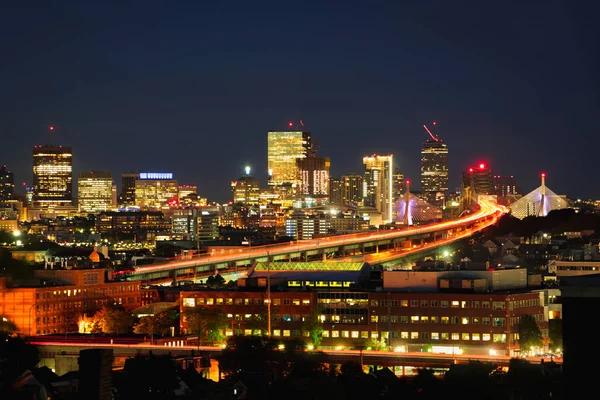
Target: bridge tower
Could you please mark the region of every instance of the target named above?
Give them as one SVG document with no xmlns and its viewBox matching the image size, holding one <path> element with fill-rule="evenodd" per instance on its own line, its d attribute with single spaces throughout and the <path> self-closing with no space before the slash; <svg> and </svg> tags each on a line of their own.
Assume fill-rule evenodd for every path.
<svg viewBox="0 0 600 400">
<path fill-rule="evenodd" d="M 410 218 L 410 209 L 409 205 L 410 201 L 410 180 L 406 180 L 406 187 L 404 195 L 404 211 L 403 224 L 407 226 L 412 224 L 412 218 Z"/>
<path fill-rule="evenodd" d="M 547 213 L 546 212 L 546 194 L 545 177 L 545 173 L 541 173 L 541 196 L 540 207 L 538 212 L 538 216 L 545 217 Z"/>
</svg>

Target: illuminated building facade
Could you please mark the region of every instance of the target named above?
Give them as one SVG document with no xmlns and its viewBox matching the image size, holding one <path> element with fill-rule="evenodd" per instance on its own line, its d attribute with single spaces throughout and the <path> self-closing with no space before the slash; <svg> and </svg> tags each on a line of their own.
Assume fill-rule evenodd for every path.
<svg viewBox="0 0 600 400">
<path fill-rule="evenodd" d="M 121 204 L 124 206 L 135 206 L 135 183 L 139 176 L 139 173 L 123 173 L 122 176 L 121 199 Z"/>
<path fill-rule="evenodd" d="M 341 205 L 357 205 L 362 204 L 363 198 L 363 176 L 356 174 L 349 174 L 341 177 L 342 192 L 341 195 Z"/>
<path fill-rule="evenodd" d="M 186 239 L 196 239 L 198 231 L 198 209 L 194 208 L 187 208 L 183 209 L 176 209 L 172 210 L 171 218 L 172 226 L 172 232 L 175 236 Z"/>
<path fill-rule="evenodd" d="M 329 193 L 330 167 L 330 157 L 317 157 L 313 155 L 310 155 L 304 158 L 299 158 L 296 160 L 297 166 L 300 176 L 300 185 L 299 194 L 304 195 L 322 197 L 327 197 Z"/>
<path fill-rule="evenodd" d="M 150 232 L 163 232 L 171 230 L 171 222 L 166 218 L 162 212 L 158 211 L 127 211 L 121 212 L 111 211 L 107 211 L 99 214 L 96 218 L 95 230 L 100 233 L 134 233 L 139 231 Z"/>
<path fill-rule="evenodd" d="M 291 214 L 286 220 L 286 236 L 300 240 L 306 240 L 321 236 L 326 236 L 329 234 L 330 226 L 330 219 L 324 216 L 318 215 L 307 215 L 301 212 Z"/>
<path fill-rule="evenodd" d="M 448 189 L 448 149 L 445 143 L 438 139 L 436 140 L 427 140 L 424 144 L 421 153 L 421 189 L 427 201 L 431 203 L 439 206 L 443 205 Z"/>
<path fill-rule="evenodd" d="M 113 181 L 111 172 L 93 171 L 81 171 L 78 177 L 78 206 L 80 212 L 94 213 L 111 209 L 113 205 Z"/>
<path fill-rule="evenodd" d="M 0 315 L 8 319 L 16 325 L 17 331 L 26 336 L 63 333 L 74 333 L 81 332 L 82 324 L 85 316 L 90 317 L 104 305 L 121 305 L 127 310 L 132 310 L 141 306 L 141 291 L 139 282 L 107 282 L 104 277 L 105 271 L 96 269 L 83 269 L 79 270 L 35 270 L 34 275 L 39 284 L 24 286 L 13 285 L 9 278 L 0 277 Z"/>
<path fill-rule="evenodd" d="M 416 293 L 408 292 L 343 290 L 344 280 L 331 281 L 326 278 L 311 283 L 315 288 L 299 290 L 292 287 L 285 291 L 271 291 L 272 339 L 302 338 L 310 343 L 310 331 L 305 329 L 307 321 L 317 315 L 323 326 L 321 348 L 353 349 L 368 340 L 380 342 L 384 348 L 401 352 L 419 352 L 491 355 L 516 355 L 518 348 L 518 320 L 524 315 L 533 315 L 546 339 L 548 334 L 547 323 L 544 319 L 544 308 L 538 292 L 505 293 Z M 265 291 L 238 290 L 204 291 L 181 291 L 181 314 L 193 308 L 219 308 L 230 320 L 224 331 L 226 336 L 239 335 L 253 336 L 262 334 L 253 321 L 266 318 L 269 297 Z M 182 317 L 181 322 L 182 332 L 187 332 L 187 322 Z M 301 286 L 305 280 L 291 282 Z"/>
<path fill-rule="evenodd" d="M 33 150 L 33 183 L 34 191 L 33 202 L 34 206 L 42 208 L 52 208 L 56 206 L 68 206 L 72 205 L 72 148 L 65 146 L 35 146 Z"/>
<path fill-rule="evenodd" d="M 343 180 L 341 179 L 331 177 L 329 184 L 330 190 L 329 196 L 330 204 L 335 205 L 343 205 Z"/>
<path fill-rule="evenodd" d="M 242 176 L 235 181 L 231 181 L 232 199 L 233 203 L 235 204 L 239 203 L 247 205 L 258 205 L 260 202 L 261 189 L 259 180 L 250 175 L 250 171 L 248 168 L 246 175 Z"/>
<path fill-rule="evenodd" d="M 390 223 L 393 219 L 393 201 L 392 197 L 393 187 L 393 155 L 384 156 L 375 155 L 363 157 L 364 170 L 363 193 L 363 197 L 364 205 L 373 207 L 382 213 L 382 219 L 384 223 Z"/>
<path fill-rule="evenodd" d="M 301 181 L 296 160 L 300 158 L 305 158 L 312 148 L 311 136 L 310 132 L 294 131 L 268 131 L 268 162 L 269 186 L 277 186 L 285 184 L 290 184 L 296 188 L 300 187 Z"/>
<path fill-rule="evenodd" d="M 404 175 L 397 166 L 394 170 L 392 180 L 393 178 L 392 190 L 393 194 L 392 195 L 394 203 L 403 196 L 404 188 Z"/>
<path fill-rule="evenodd" d="M 220 211 L 218 207 L 203 207 L 199 208 L 198 223 L 198 234 L 197 241 L 209 241 L 218 239 L 219 235 L 219 223 Z"/>
<path fill-rule="evenodd" d="M 174 200 L 177 201 L 178 197 L 178 192 L 179 186 L 177 180 L 173 180 L 173 173 L 165 173 L 143 172 L 139 174 L 138 178 L 135 182 L 135 205 L 143 209 L 159 209 L 164 207 L 168 207 L 169 203 Z"/>
<path fill-rule="evenodd" d="M 195 185 L 180 185 L 178 188 L 178 199 L 180 203 L 184 203 L 186 198 L 196 198 L 197 196 L 197 186 Z"/>
<path fill-rule="evenodd" d="M 0 201 L 11 200 L 14 194 L 14 177 L 13 173 L 6 169 L 6 165 L 0 166 Z"/>
</svg>

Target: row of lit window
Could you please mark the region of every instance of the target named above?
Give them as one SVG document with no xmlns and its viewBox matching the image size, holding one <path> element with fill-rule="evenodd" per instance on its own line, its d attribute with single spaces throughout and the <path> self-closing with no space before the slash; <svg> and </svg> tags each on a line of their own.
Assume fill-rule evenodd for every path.
<svg viewBox="0 0 600 400">
<path fill-rule="evenodd" d="M 255 298 L 253 299 L 247 298 L 183 298 L 182 303 L 184 307 L 189 307 L 217 305 L 267 305 L 269 300 L 267 299 Z M 309 306 L 311 303 L 310 299 L 272 299 L 272 306 L 279 306 L 283 304 L 285 306 L 291 305 L 296 306 Z"/>
<path fill-rule="evenodd" d="M 369 339 L 388 339 L 390 335 L 393 339 L 414 340 L 461 340 L 466 341 L 470 340 L 475 341 L 491 341 L 499 343 L 506 343 L 506 334 L 474 333 L 460 333 L 438 332 L 419 332 L 395 331 L 389 332 L 367 331 L 350 331 L 326 330 L 322 334 L 323 338 L 338 338 Z"/>
<path fill-rule="evenodd" d="M 371 300 L 370 303 L 372 307 L 417 307 L 425 308 L 429 307 L 434 308 L 438 307 L 445 308 L 484 308 L 489 309 L 492 305 L 494 310 L 504 310 L 506 303 L 503 301 L 496 301 L 492 302 L 488 301 L 464 301 L 455 300 L 451 301 L 445 300 L 438 301 L 438 300 L 380 300 Z"/>
<path fill-rule="evenodd" d="M 386 323 L 399 323 L 404 324 L 413 323 L 438 324 L 436 323 L 447 324 L 463 324 L 461 325 L 475 324 L 490 325 L 490 323 L 493 319 L 493 326 L 504 326 L 506 318 L 488 317 L 478 317 L 440 316 L 442 317 L 434 316 L 411 316 L 410 317 L 404 315 L 399 317 L 397 316 L 382 316 L 372 315 L 370 319 L 372 323 L 379 323 L 377 322 Z"/>
</svg>

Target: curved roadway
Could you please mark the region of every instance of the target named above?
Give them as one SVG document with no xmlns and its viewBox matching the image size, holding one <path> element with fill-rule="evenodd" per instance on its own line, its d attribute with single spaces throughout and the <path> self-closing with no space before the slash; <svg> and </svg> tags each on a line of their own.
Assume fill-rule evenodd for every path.
<svg viewBox="0 0 600 400">
<path fill-rule="evenodd" d="M 468 235 L 494 224 L 501 215 L 508 212 L 508 208 L 496 204 L 486 199 L 481 199 L 479 202 L 480 210 L 461 218 L 453 220 L 419 226 L 373 232 L 366 232 L 290 242 L 289 244 L 279 244 L 245 248 L 226 254 L 204 254 L 189 259 L 138 267 L 133 275 L 166 271 L 180 268 L 200 266 L 204 264 L 210 264 L 243 260 L 253 256 L 257 258 L 290 253 L 290 248 L 295 252 L 345 245 L 362 243 L 369 239 L 376 240 L 391 239 L 413 235 L 436 232 L 442 230 L 464 227 L 482 220 L 486 222 L 472 230 Z M 461 237 L 453 237 L 451 241 L 455 240 Z M 487 220 L 486 219 L 493 216 L 497 217 Z"/>
</svg>

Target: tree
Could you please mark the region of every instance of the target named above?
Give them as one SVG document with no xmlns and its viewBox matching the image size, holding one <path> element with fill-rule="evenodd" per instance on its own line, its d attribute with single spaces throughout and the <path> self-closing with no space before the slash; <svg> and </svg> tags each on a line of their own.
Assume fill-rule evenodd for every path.
<svg viewBox="0 0 600 400">
<path fill-rule="evenodd" d="M 535 318 L 531 315 L 528 314 L 521 317 L 518 325 L 519 343 L 520 348 L 524 351 L 528 351 L 532 348 L 541 347 L 542 345 L 542 335 L 540 330 L 536 323 Z"/>
<path fill-rule="evenodd" d="M 550 319 L 549 322 L 549 341 L 551 345 L 553 350 L 559 349 L 563 347 L 562 342 L 562 319 Z"/>
<path fill-rule="evenodd" d="M 1 316 L 0 317 L 0 334 L 8 334 L 8 335 L 12 334 L 17 331 L 16 325 L 11 321 L 5 317 Z"/>
<path fill-rule="evenodd" d="M 323 325 L 319 317 L 319 313 L 315 310 L 312 315 L 308 316 L 308 318 L 304 320 L 302 325 L 302 329 L 309 332 L 309 336 L 312 343 L 315 347 L 319 346 L 321 342 L 323 333 L 324 332 Z"/>
<path fill-rule="evenodd" d="M 219 274 L 215 274 L 217 275 L 212 275 L 207 278 L 206 282 L 207 286 L 215 288 L 222 287 L 226 284 L 225 279 Z"/>
<path fill-rule="evenodd" d="M 198 308 L 184 312 L 184 317 L 188 325 L 188 332 L 197 335 L 200 342 L 204 341 L 206 343 L 213 345 L 223 342 L 225 336 L 223 332 L 228 326 L 228 321 L 226 315 L 222 312 L 220 308 L 205 307 L 203 308 Z"/>
<path fill-rule="evenodd" d="M 94 317 L 97 320 L 102 332 L 116 334 L 125 334 L 130 332 L 134 322 L 134 316 L 130 313 L 124 310 L 124 308 L 120 306 L 113 306 L 105 305 L 96 313 Z"/>
<path fill-rule="evenodd" d="M 170 309 L 161 312 L 155 315 L 142 317 L 134 327 L 134 333 L 149 335 L 157 334 L 162 335 L 167 335 L 171 332 L 171 327 L 178 327 L 179 313 L 176 309 Z"/>
</svg>

